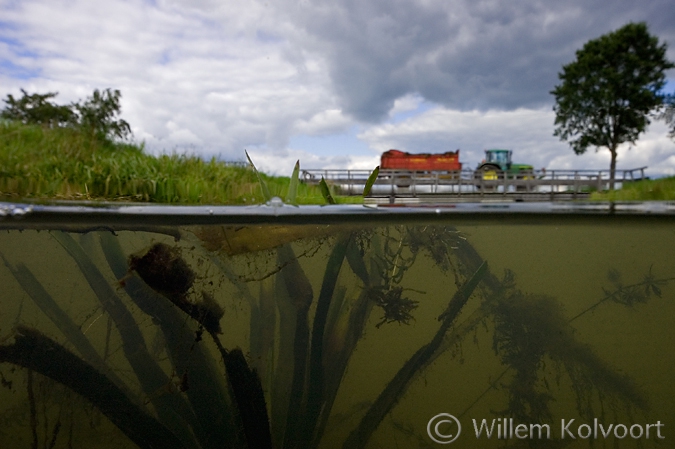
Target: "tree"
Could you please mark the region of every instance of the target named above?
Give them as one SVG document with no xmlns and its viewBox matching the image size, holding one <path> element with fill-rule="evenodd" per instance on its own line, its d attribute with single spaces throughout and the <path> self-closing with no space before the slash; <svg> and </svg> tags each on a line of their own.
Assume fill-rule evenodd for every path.
<svg viewBox="0 0 675 449">
<path fill-rule="evenodd" d="M 82 129 L 91 133 L 100 139 L 105 140 L 111 140 L 115 138 L 122 139 L 126 139 L 132 134 L 130 126 L 125 120 L 116 118 L 121 111 L 120 102 L 121 94 L 119 90 L 115 90 L 107 89 L 101 92 L 97 88 L 91 96 L 82 104 L 78 103 L 72 105 L 77 112 L 79 117 L 79 125 Z"/>
<path fill-rule="evenodd" d="M 53 92 L 45 94 L 28 94 L 25 90 L 21 89 L 23 96 L 17 100 L 10 93 L 4 101 L 8 106 L 0 112 L 0 117 L 10 120 L 14 120 L 26 124 L 31 124 L 52 127 L 72 127 L 92 135 L 102 141 L 110 142 L 115 139 L 126 139 L 132 136 L 130 125 L 124 120 L 117 117 L 121 111 L 120 102 L 121 94 L 119 90 L 104 89 L 104 91 L 94 90 L 93 94 L 83 102 L 73 103 L 69 105 L 57 105 L 48 100 L 56 97 L 57 93 Z"/>
<path fill-rule="evenodd" d="M 26 124 L 38 124 L 50 127 L 61 127 L 70 125 L 75 121 L 76 117 L 74 112 L 70 106 L 59 106 L 48 100 L 55 97 L 58 93 L 54 92 L 43 94 L 36 94 L 29 95 L 24 89 L 20 89 L 23 95 L 18 101 L 10 93 L 4 101 L 8 106 L 0 113 L 0 117 L 10 120 L 14 120 Z"/>
<path fill-rule="evenodd" d="M 556 128 L 554 134 L 570 144 L 576 154 L 582 154 L 591 146 L 608 148 L 611 154 L 610 173 L 610 189 L 614 189 L 617 149 L 624 142 L 634 143 L 650 122 L 650 116 L 662 106 L 666 97 L 662 92 L 665 82 L 665 71 L 675 66 L 672 62 L 666 59 L 666 43 L 660 44 L 658 38 L 650 35 L 645 23 L 629 23 L 620 29 L 587 42 L 576 54 L 577 60 L 564 66 L 559 76 L 562 83 L 551 92 L 555 97 Z"/>
</svg>

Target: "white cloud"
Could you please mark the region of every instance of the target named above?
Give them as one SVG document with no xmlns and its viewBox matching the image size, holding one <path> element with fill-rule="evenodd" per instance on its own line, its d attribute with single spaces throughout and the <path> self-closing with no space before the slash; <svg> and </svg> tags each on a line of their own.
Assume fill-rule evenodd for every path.
<svg viewBox="0 0 675 449">
<path fill-rule="evenodd" d="M 364 156 L 342 155 L 320 156 L 306 151 L 289 149 L 285 151 L 269 152 L 271 151 L 249 150 L 248 152 L 257 168 L 266 173 L 285 176 L 289 176 L 293 169 L 295 162 L 299 160 L 301 165 L 301 169 L 346 169 L 373 170 L 379 163 L 379 156 Z"/>
<path fill-rule="evenodd" d="M 389 112 L 389 116 L 393 117 L 401 113 L 413 111 L 419 108 L 424 100 L 419 94 L 408 94 L 395 100 L 393 106 Z"/>
<path fill-rule="evenodd" d="M 352 121 L 343 115 L 341 110 L 337 109 L 331 109 L 317 113 L 308 120 L 302 119 L 296 121 L 294 128 L 297 133 L 307 135 L 318 135 L 335 134 L 343 132 L 348 128 Z"/>
</svg>

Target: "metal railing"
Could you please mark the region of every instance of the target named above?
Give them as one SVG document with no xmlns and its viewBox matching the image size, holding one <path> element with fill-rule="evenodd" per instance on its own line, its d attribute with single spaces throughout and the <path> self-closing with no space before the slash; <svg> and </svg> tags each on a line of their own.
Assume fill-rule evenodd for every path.
<svg viewBox="0 0 675 449">
<path fill-rule="evenodd" d="M 543 194 L 553 197 L 559 194 L 568 194 L 581 195 L 593 190 L 601 191 L 609 189 L 610 181 L 610 170 L 536 170 L 514 174 L 503 172 L 485 172 L 468 169 L 455 171 L 435 172 L 396 170 L 381 170 L 371 192 L 370 196 L 414 197 L 428 195 L 449 195 L 453 196 L 478 195 Z M 344 195 L 360 195 L 371 172 L 368 170 L 318 169 L 302 171 L 302 181 L 309 184 L 318 183 L 322 177 L 330 184 L 334 186 Z M 648 167 L 641 167 L 632 169 L 616 170 L 614 181 L 617 187 L 623 183 L 644 179 L 644 170 Z"/>
</svg>

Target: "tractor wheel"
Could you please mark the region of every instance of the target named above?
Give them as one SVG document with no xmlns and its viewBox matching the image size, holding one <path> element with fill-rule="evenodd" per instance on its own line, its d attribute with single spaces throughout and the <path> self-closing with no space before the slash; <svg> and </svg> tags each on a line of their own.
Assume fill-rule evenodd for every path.
<svg viewBox="0 0 675 449">
<path fill-rule="evenodd" d="M 519 180 L 527 180 L 534 179 L 534 174 L 533 170 L 523 170 L 518 173 L 517 178 Z M 524 185 L 518 185 L 520 186 L 516 186 L 516 191 L 519 192 L 527 192 L 532 190 L 530 186 Z"/>
<path fill-rule="evenodd" d="M 474 173 L 474 178 L 476 187 L 478 190 L 482 190 L 486 192 L 491 192 L 496 191 L 497 187 L 496 185 L 484 185 L 483 183 L 486 181 L 496 182 L 503 177 L 503 173 L 500 167 L 491 164 L 487 164 L 479 167 Z"/>
</svg>

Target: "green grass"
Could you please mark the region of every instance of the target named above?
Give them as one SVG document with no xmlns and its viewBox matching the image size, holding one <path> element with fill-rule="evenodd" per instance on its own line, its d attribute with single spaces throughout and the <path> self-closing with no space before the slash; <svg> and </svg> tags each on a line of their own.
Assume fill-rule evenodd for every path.
<svg viewBox="0 0 675 449">
<path fill-rule="evenodd" d="M 227 166 L 214 158 L 206 161 L 196 156 L 180 154 L 156 156 L 145 154 L 142 145 L 104 143 L 73 129 L 63 128 L 53 129 L 2 121 L 0 125 L 0 197 L 6 199 L 61 200 L 111 200 L 190 204 L 259 204 L 264 202 L 260 186 L 254 172 L 248 168 Z M 296 199 L 299 204 L 325 204 L 319 187 L 300 184 Z M 262 175 L 273 195 L 285 198 L 288 189 L 289 178 Z"/>
<path fill-rule="evenodd" d="M 652 180 L 647 180 L 625 183 L 621 189 L 609 192 L 594 192 L 591 196 L 591 200 L 618 201 L 644 201 L 675 200 L 675 177 L 669 177 Z"/>
</svg>

